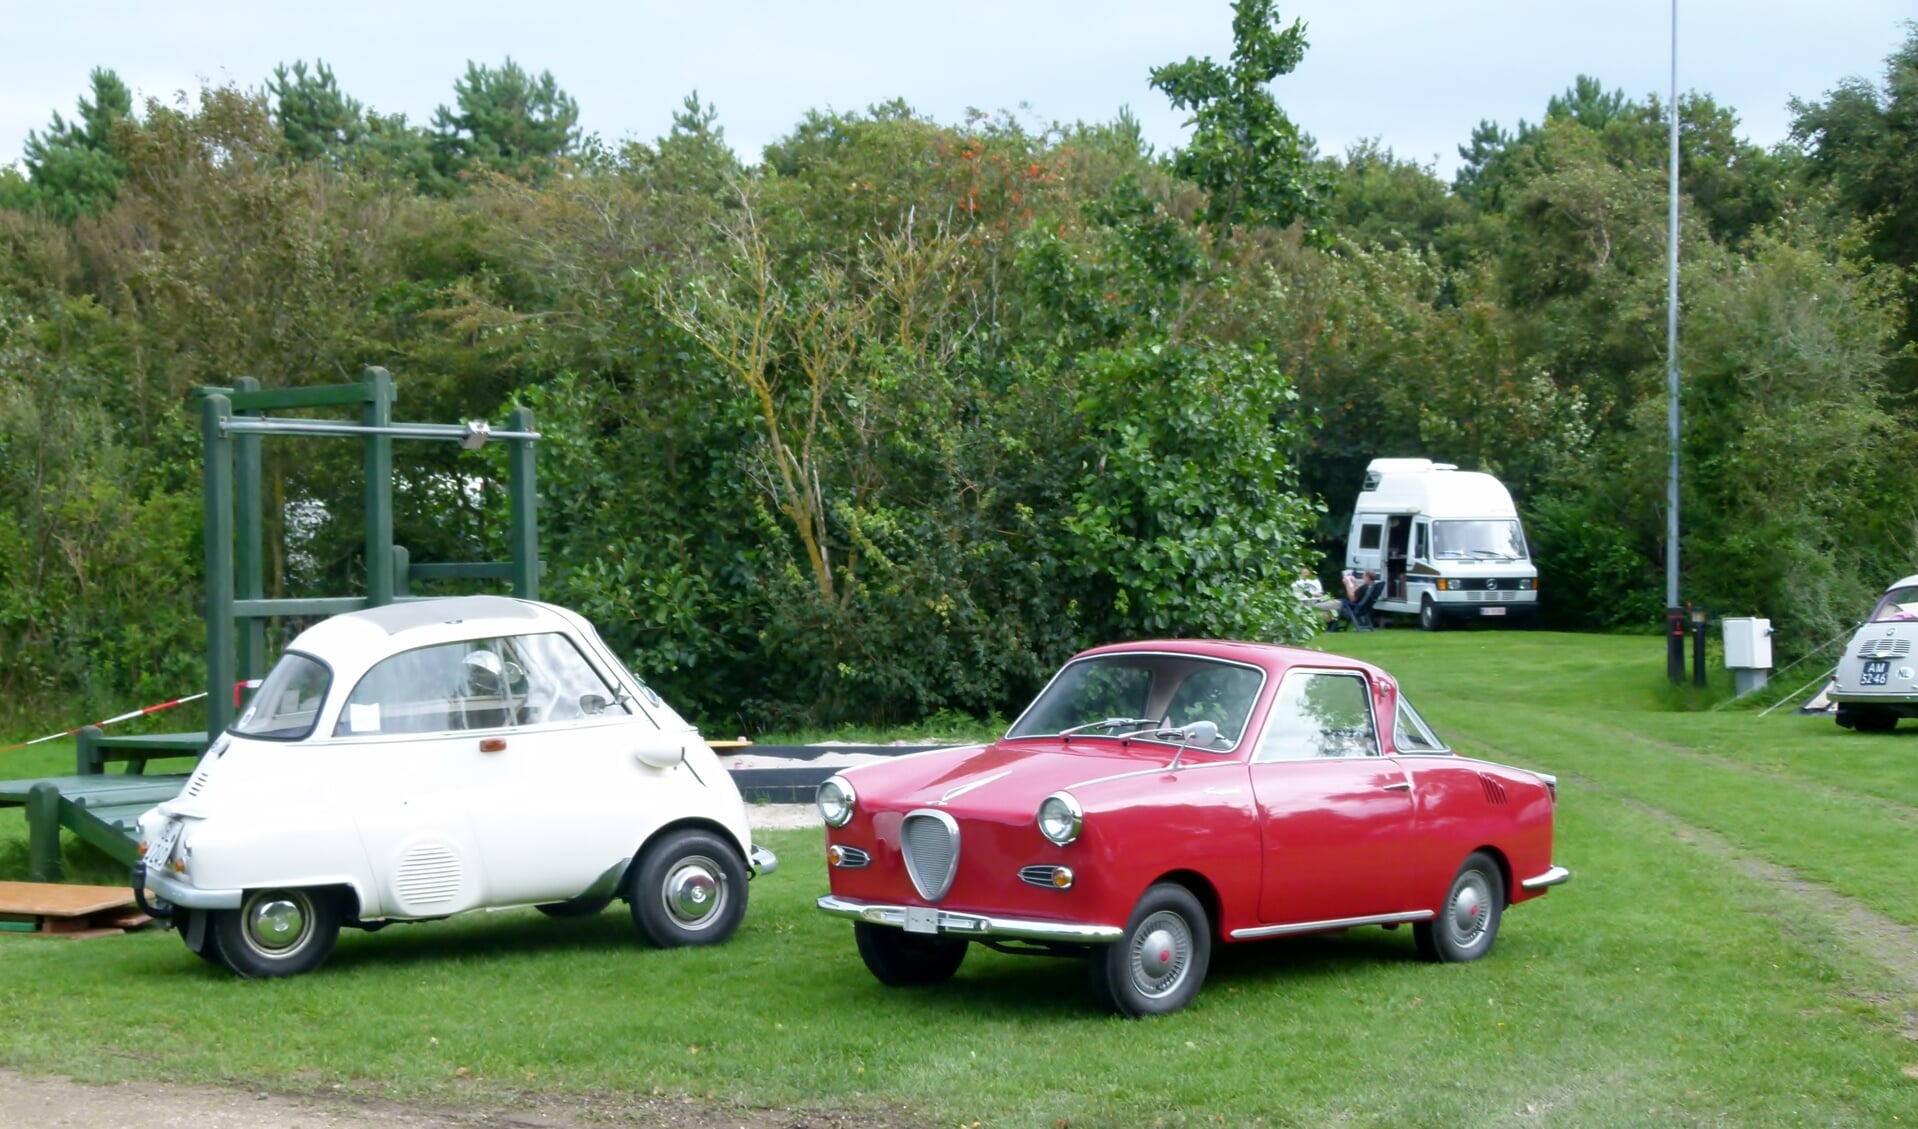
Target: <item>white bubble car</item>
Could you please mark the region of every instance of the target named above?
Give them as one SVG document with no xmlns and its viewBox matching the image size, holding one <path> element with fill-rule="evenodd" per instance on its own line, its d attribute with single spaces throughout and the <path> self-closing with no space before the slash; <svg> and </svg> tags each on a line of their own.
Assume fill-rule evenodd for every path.
<svg viewBox="0 0 1918 1129">
<path fill-rule="evenodd" d="M 1887 732 L 1895 728 L 1900 718 L 1918 717 L 1918 671 L 1915 667 L 1914 644 L 1918 644 L 1918 574 L 1898 580 L 1885 591 L 1864 623 L 1855 632 L 1838 661 L 1827 699 L 1836 704 L 1836 725 L 1863 733 Z"/>
<path fill-rule="evenodd" d="M 247 977 L 306 973 L 326 960 L 341 927 L 376 929 L 393 922 L 432 920 L 475 909 L 531 905 L 555 918 L 593 914 L 622 897 L 643 940 L 660 947 L 722 943 L 736 931 L 747 907 L 749 879 L 777 867 L 773 853 L 753 845 L 741 793 L 696 730 L 616 659 L 585 620 L 564 608 L 519 599 L 477 596 L 403 602 L 332 617 L 300 634 L 273 667 L 239 720 L 213 742 L 177 797 L 144 814 L 133 886 L 142 903 L 171 918 L 189 950 Z"/>
</svg>

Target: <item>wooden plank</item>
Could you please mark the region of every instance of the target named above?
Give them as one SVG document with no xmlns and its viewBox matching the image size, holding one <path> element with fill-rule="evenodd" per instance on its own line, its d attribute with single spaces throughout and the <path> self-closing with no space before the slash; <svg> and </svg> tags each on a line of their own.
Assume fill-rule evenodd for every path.
<svg viewBox="0 0 1918 1129">
<path fill-rule="evenodd" d="M 197 752 L 207 744 L 206 734 L 202 732 L 175 733 L 102 737 L 96 739 L 95 744 L 102 749 L 124 749 L 145 750 L 176 749 L 188 752 Z"/>
<path fill-rule="evenodd" d="M 319 597 L 313 598 L 261 599 L 234 600 L 233 615 L 240 618 L 255 617 L 330 615 L 359 610 L 372 606 L 364 597 Z"/>
<path fill-rule="evenodd" d="M 145 787 L 117 789 L 110 792 L 86 791 L 67 797 L 70 801 L 90 810 L 108 806 L 144 805 L 148 807 L 175 798 L 184 786 L 185 777 L 169 776 L 165 777 L 133 777 L 147 782 Z"/>
<path fill-rule="evenodd" d="M 138 818 L 153 807 L 159 801 L 118 805 L 90 805 L 83 808 L 85 812 L 104 823 L 115 827 L 131 836 L 134 832 Z"/>
<path fill-rule="evenodd" d="M 236 390 L 226 394 L 233 411 L 281 410 L 312 407 L 360 405 L 373 395 L 368 385 L 363 383 L 353 383 L 268 390 Z"/>
<path fill-rule="evenodd" d="M 0 782 L 0 807 L 23 804 L 32 786 L 43 781 L 50 783 L 69 801 L 84 804 L 112 801 L 113 797 L 124 794 L 138 796 L 165 785 L 172 786 L 176 795 L 188 778 L 184 773 L 148 776 L 98 775 L 47 777 Z"/>
<path fill-rule="evenodd" d="M 133 906 L 134 899 L 130 888 L 48 883 L 0 882 L 0 914 L 49 918 L 84 918 L 88 915 Z"/>
</svg>

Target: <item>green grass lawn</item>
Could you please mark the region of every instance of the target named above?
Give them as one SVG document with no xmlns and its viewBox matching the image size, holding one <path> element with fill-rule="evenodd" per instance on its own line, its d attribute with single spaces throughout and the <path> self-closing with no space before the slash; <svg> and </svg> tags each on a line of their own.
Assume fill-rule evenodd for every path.
<svg viewBox="0 0 1918 1129">
<path fill-rule="evenodd" d="M 662 1093 L 926 1124 L 1165 1125 L 1889 1125 L 1918 1122 L 1918 1049 L 1899 1029 L 1918 1008 L 1913 985 L 1863 947 L 1843 921 L 1787 910 L 1772 882 L 1686 839 L 1692 827 L 1879 915 L 1898 934 L 1918 916 L 1918 727 L 1880 738 L 1842 733 L 1827 719 L 1664 709 L 1662 640 L 1522 633 L 1386 631 L 1325 641 L 1393 670 L 1428 719 L 1461 749 L 1562 774 L 1558 856 L 1575 881 L 1509 914 L 1494 954 L 1476 965 L 1434 966 L 1416 961 L 1409 931 L 1363 930 L 1220 949 L 1196 1006 L 1166 1018 L 1123 1022 L 1093 1009 L 1081 963 L 973 954 L 952 984 L 925 992 L 882 989 L 857 960 L 848 927 L 811 909 L 826 884 L 818 831 L 767 834 L 783 868 L 755 886 L 745 928 L 723 948 L 664 952 L 639 948 L 621 906 L 588 921 L 557 922 L 520 910 L 347 936 L 320 974 L 284 982 L 242 982 L 203 964 L 166 932 L 71 944 L 0 937 L 0 1066 L 90 1077 L 219 1080 L 302 1089 L 341 1087 L 441 1101 L 510 1101 L 523 1091 Z M 0 812 L 0 878 L 25 868 L 19 815 Z M 6 755 L 0 775 L 65 769 L 68 749 Z M 94 878 L 119 877 L 73 852 Z"/>
</svg>

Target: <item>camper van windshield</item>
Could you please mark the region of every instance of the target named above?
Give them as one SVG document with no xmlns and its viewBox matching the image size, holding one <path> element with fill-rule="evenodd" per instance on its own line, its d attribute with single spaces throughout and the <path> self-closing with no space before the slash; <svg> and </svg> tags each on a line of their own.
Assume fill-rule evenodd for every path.
<svg viewBox="0 0 1918 1129">
<path fill-rule="evenodd" d="M 1515 520 L 1451 520 L 1433 522 L 1433 552 L 1436 559 L 1494 559 L 1509 560 L 1526 559 L 1527 553 L 1520 523 Z"/>
</svg>

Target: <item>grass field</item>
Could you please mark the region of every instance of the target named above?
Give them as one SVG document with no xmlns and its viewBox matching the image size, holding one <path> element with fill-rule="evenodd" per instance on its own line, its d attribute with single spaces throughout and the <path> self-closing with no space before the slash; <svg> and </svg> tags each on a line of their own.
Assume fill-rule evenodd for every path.
<svg viewBox="0 0 1918 1129">
<path fill-rule="evenodd" d="M 1918 1119 L 1918 726 L 1880 737 L 1843 733 L 1827 719 L 1668 709 L 1661 640 L 1524 633 L 1386 631 L 1325 641 L 1393 670 L 1424 715 L 1461 750 L 1560 774 L 1558 861 L 1574 869 L 1574 882 L 1510 913 L 1492 957 L 1470 966 L 1420 964 L 1408 932 L 1373 929 L 1222 949 L 1195 1007 L 1147 1022 L 1111 1019 L 1093 1010 L 1079 962 L 1009 958 L 976 949 L 954 982 L 934 991 L 886 991 L 860 965 L 847 928 L 810 908 L 826 884 L 818 831 L 768 834 L 783 868 L 754 887 L 746 925 L 732 944 L 707 951 L 642 950 L 618 907 L 590 921 L 554 922 L 523 910 L 347 936 L 320 974 L 286 982 L 242 983 L 204 965 L 164 932 L 70 945 L 0 937 L 0 1066 L 102 1079 L 134 1077 L 356 1090 L 453 1103 L 511 1102 L 524 1092 L 678 1094 L 704 1101 L 817 1110 L 859 1123 L 986 1125 L 1894 1125 Z M 19 814 L 0 812 L 0 877 L 19 877 L 25 863 Z M 64 767 L 71 752 L 58 748 L 0 759 L 6 776 Z"/>
</svg>

